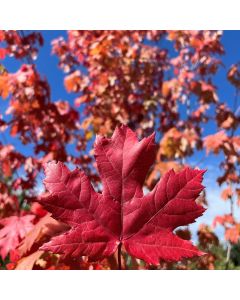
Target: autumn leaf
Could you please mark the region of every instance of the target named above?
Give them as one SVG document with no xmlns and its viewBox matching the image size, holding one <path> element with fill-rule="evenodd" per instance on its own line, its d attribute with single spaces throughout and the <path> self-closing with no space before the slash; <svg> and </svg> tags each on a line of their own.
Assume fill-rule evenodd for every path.
<svg viewBox="0 0 240 300">
<path fill-rule="evenodd" d="M 199 96 L 201 96 L 205 103 L 217 102 L 218 101 L 218 97 L 215 91 L 216 88 L 212 85 L 203 81 L 197 81 L 199 82 L 192 81 L 190 85 L 190 90 L 191 88 L 192 92 Z"/>
<path fill-rule="evenodd" d="M 81 75 L 80 71 L 75 71 L 75 72 L 69 75 L 65 78 L 64 83 L 65 87 L 68 92 L 77 92 L 79 89 L 81 82 Z"/>
<path fill-rule="evenodd" d="M 4 48 L 0 48 L 0 60 L 6 59 L 5 58 L 7 54 L 7 50 Z"/>
<path fill-rule="evenodd" d="M 36 262 L 41 256 L 44 252 L 39 250 L 34 252 L 33 253 L 26 257 L 24 257 L 18 261 L 17 266 L 16 264 L 15 270 L 32 270 Z"/>
<path fill-rule="evenodd" d="M 194 202 L 203 188 L 201 182 L 204 171 L 187 169 L 177 174 L 172 170 L 167 173 L 149 194 L 143 195 L 142 187 L 147 173 L 155 158 L 156 147 L 153 134 L 139 142 L 135 133 L 125 126 L 121 126 L 115 130 L 112 139 L 98 136 L 95 143 L 95 155 L 99 172 L 102 179 L 103 189 L 102 194 L 95 192 L 85 174 L 78 169 L 71 171 L 62 163 L 51 162 L 46 167 L 46 178 L 44 182 L 51 196 L 43 197 L 40 201 L 47 210 L 52 213 L 53 218 L 66 223 L 72 227 L 68 232 L 53 238 L 50 242 L 43 245 L 40 249 L 50 251 L 72 257 L 87 256 L 92 260 L 98 260 L 106 256 L 111 256 L 121 245 L 131 255 L 152 264 L 157 265 L 160 259 L 172 261 L 177 261 L 185 257 L 201 256 L 203 253 L 190 243 L 177 237 L 173 232 L 174 228 L 194 222 L 197 217 L 201 216 L 205 209 Z"/>
<path fill-rule="evenodd" d="M 231 66 L 228 72 L 227 77 L 230 83 L 233 85 L 237 88 L 239 88 L 240 84 L 240 76 L 239 63 L 237 64 L 235 64 Z"/>
<path fill-rule="evenodd" d="M 162 87 L 162 93 L 163 97 L 166 97 L 164 98 L 168 97 L 169 93 L 170 94 L 171 90 L 170 83 L 168 81 L 164 81 L 166 82 L 163 82 Z"/>
<path fill-rule="evenodd" d="M 230 227 L 232 228 L 226 228 L 225 235 L 225 239 L 230 241 L 231 242 L 235 244 L 239 242 L 238 241 L 240 236 L 240 224 L 235 224 L 237 225 Z"/>
<path fill-rule="evenodd" d="M 5 73 L 0 75 L 0 96 L 4 99 L 6 99 L 8 96 L 10 92 L 9 75 Z"/>
<path fill-rule="evenodd" d="M 17 270 L 31 270 L 44 252 L 39 250 L 35 251 L 37 248 L 52 237 L 65 231 L 70 228 L 67 225 L 57 221 L 52 218 L 48 212 L 46 215 L 42 217 L 28 233 L 22 241 L 16 250 L 17 253 L 21 258 L 14 267 Z"/>
<path fill-rule="evenodd" d="M 160 143 L 160 153 L 168 158 L 173 158 L 184 157 L 187 153 L 191 153 L 192 149 L 196 146 L 197 138 L 197 136 L 194 130 L 185 130 L 184 132 L 180 132 L 177 128 L 172 128 L 165 134 Z"/>
<path fill-rule="evenodd" d="M 65 224 L 63 224 L 51 218 L 50 214 L 47 214 L 38 221 L 32 229 L 28 233 L 19 246 L 18 249 L 19 254 L 22 256 L 29 252 L 32 248 L 35 243 L 39 243 L 42 239 L 48 237 L 48 238 L 60 233 L 66 230 L 69 227 Z"/>
<path fill-rule="evenodd" d="M 234 219 L 232 215 L 230 214 L 225 214 L 227 215 L 219 216 L 215 217 L 214 221 L 213 222 L 213 227 L 215 228 L 217 225 L 218 224 L 225 226 L 226 224 L 230 224 L 233 225 L 234 223 Z"/>
<path fill-rule="evenodd" d="M 3 227 L 0 231 L 0 255 L 1 255 L 3 259 L 5 259 L 10 250 L 15 250 L 16 248 L 19 244 L 20 240 L 24 238 L 29 231 L 33 228 L 33 226 L 32 222 L 35 217 L 34 215 L 28 215 L 24 216 L 20 216 L 22 217 L 14 216 L 13 216 L 0 220 L 0 225 L 4 226 Z"/>
<path fill-rule="evenodd" d="M 206 149 L 207 154 L 208 154 L 212 151 L 216 154 L 218 153 L 220 148 L 223 144 L 223 143 L 227 141 L 227 139 L 228 139 L 226 134 L 225 131 L 220 131 L 215 134 L 206 136 L 204 140 L 204 146 Z"/>
<path fill-rule="evenodd" d="M 215 217 L 214 222 L 213 220 L 213 225 L 214 229 L 217 225 L 217 224 L 222 225 L 225 229 L 225 239 L 231 242 L 232 243 L 237 243 L 239 239 L 240 235 L 240 224 L 236 222 L 232 215 L 233 214 L 225 214 L 227 215 L 219 216 Z"/>
<path fill-rule="evenodd" d="M 221 196 L 221 198 L 225 201 L 229 199 L 233 196 L 233 192 L 231 186 L 228 187 L 222 191 Z"/>
</svg>

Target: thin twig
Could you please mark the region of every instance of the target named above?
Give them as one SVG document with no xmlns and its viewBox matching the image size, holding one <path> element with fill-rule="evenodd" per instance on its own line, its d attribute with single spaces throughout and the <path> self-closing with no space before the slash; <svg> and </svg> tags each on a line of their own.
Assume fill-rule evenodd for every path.
<svg viewBox="0 0 240 300">
<path fill-rule="evenodd" d="M 118 246 L 118 269 L 121 270 L 122 270 L 121 259 L 121 249 L 122 245 L 121 242 Z"/>
<path fill-rule="evenodd" d="M 227 252 L 226 262 L 225 266 L 225 270 L 228 270 L 229 266 L 230 257 L 231 253 L 231 247 L 232 249 L 231 243 L 228 243 Z"/>
</svg>

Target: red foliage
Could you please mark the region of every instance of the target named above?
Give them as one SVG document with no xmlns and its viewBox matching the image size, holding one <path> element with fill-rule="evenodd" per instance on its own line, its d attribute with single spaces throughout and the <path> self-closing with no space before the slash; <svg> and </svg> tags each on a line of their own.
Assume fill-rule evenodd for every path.
<svg viewBox="0 0 240 300">
<path fill-rule="evenodd" d="M 16 243 L 10 248 L 4 246 L 5 251 L 1 257 L 5 259 L 3 265 L 10 258 L 8 268 L 61 269 L 113 269 L 117 267 L 116 256 L 105 259 L 100 263 L 90 263 L 85 257 L 78 260 L 65 259 L 57 254 L 37 251 L 39 247 L 59 233 L 57 224 L 52 232 L 48 232 L 44 223 L 49 216 L 43 208 L 37 204 L 40 195 L 39 186 L 44 164 L 53 160 L 80 166 L 94 185 L 95 190 L 101 190 L 101 183 L 93 157 L 92 145 L 96 134 L 111 136 L 116 126 L 125 124 L 141 138 L 147 137 L 155 131 L 157 135 L 156 158 L 143 159 L 146 164 L 142 174 L 137 173 L 136 177 L 142 185 L 136 193 L 141 199 L 142 188 L 153 190 L 142 199 L 148 197 L 166 180 L 167 176 L 177 178 L 185 172 L 190 163 L 188 159 L 198 151 L 211 155 L 221 155 L 220 168 L 217 180 L 220 185 L 224 184 L 223 198 L 230 207 L 231 222 L 226 221 L 224 216 L 216 216 L 225 230 L 225 238 L 233 244 L 239 241 L 239 223 L 235 216 L 235 204 L 240 204 L 239 172 L 240 158 L 239 117 L 238 97 L 240 85 L 239 63 L 232 65 L 226 75 L 227 79 L 236 91 L 236 98 L 226 104 L 219 96 L 218 87 L 214 85 L 214 78 L 222 64 L 221 55 L 225 52 L 221 40 L 222 31 L 195 31 L 182 30 L 166 31 L 145 30 L 116 31 L 110 30 L 80 31 L 76 30 L 68 31 L 66 39 L 59 38 L 52 41 L 52 52 L 59 58 L 59 67 L 65 72 L 64 85 L 67 92 L 76 94 L 74 108 L 67 100 L 52 101 L 51 90 L 47 78 L 38 72 L 38 65 L 34 63 L 44 43 L 42 34 L 38 32 L 7 30 L 0 30 L 0 95 L 3 99 L 4 105 L 0 113 L 0 222 L 8 218 L 21 218 L 33 215 L 34 219 L 30 222 L 34 228 L 25 237 L 16 231 L 14 239 Z M 118 175 L 110 186 L 99 164 L 102 153 L 97 156 L 97 162 L 104 189 L 110 195 L 111 188 L 118 189 L 121 181 Z M 144 265 L 132 257 L 131 262 L 125 257 L 122 262 L 124 268 L 152 268 L 148 263 Z M 11 74 L 4 63 L 6 57 L 18 60 L 19 69 Z M 199 268 L 214 268 L 214 255 L 199 259 Z M 138 253 L 129 246 L 124 248 L 134 255 L 155 263 L 162 256 L 158 253 L 155 258 L 147 259 L 145 253 Z M 208 195 L 201 194 L 196 202 L 206 204 Z M 209 132 L 207 136 L 204 129 L 207 124 L 212 124 L 216 131 Z M 26 251 L 21 252 L 21 245 L 28 244 L 31 233 L 33 238 Z M 131 224 L 138 224 L 140 215 L 144 221 L 144 214 L 135 215 L 136 208 L 134 208 L 135 221 Z M 6 234 L 0 238 L 0 245 L 5 244 Z M 2 225 L 2 232 L 8 232 L 7 225 Z M 133 190 L 137 180 L 129 182 Z M 213 235 L 207 233 L 207 228 L 203 234 L 209 236 L 214 240 Z M 168 45 L 175 50 L 173 55 L 168 49 Z M 164 268 L 170 264 L 161 263 L 160 268 Z M 23 144 L 27 152 L 17 147 Z M 148 172 L 149 162 L 155 162 Z M 181 268 L 189 268 L 187 264 L 181 264 Z M 200 247 L 211 252 L 206 245 Z M 115 193 L 116 201 L 121 193 Z M 177 173 L 167 172 L 173 168 Z"/>
<path fill-rule="evenodd" d="M 19 244 L 20 240 L 24 238 L 29 231 L 33 228 L 33 226 L 32 222 L 34 218 L 34 215 L 27 215 L 25 216 L 20 216 L 22 217 L 14 216 L 13 216 L 6 218 L 0 220 L 0 224 L 3 228 L 0 231 L 0 254 L 3 259 L 5 259 L 5 258 L 9 252 L 16 249 Z"/>
</svg>

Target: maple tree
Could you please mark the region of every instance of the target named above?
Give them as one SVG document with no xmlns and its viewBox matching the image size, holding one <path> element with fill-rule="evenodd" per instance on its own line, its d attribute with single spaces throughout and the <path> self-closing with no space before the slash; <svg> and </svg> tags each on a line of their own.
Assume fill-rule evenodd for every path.
<svg viewBox="0 0 240 300">
<path fill-rule="evenodd" d="M 52 53 L 59 59 L 59 66 L 65 74 L 63 84 L 69 95 L 75 95 L 74 105 L 70 101 L 59 99 L 55 100 L 46 74 L 39 73 L 38 56 L 44 46 L 44 32 L 29 31 L 0 30 L 0 94 L 1 98 L 0 117 L 0 252 L 2 268 L 19 269 L 117 269 L 117 258 L 116 254 L 95 262 L 88 261 L 87 255 L 77 258 L 69 257 L 38 249 L 46 243 L 52 243 L 60 233 L 69 232 L 69 226 L 53 219 L 39 203 L 56 196 L 46 194 L 45 199 L 37 189 L 42 178 L 43 167 L 47 162 L 55 160 L 65 163 L 65 168 L 76 165 L 84 172 L 91 182 L 97 196 L 102 190 L 110 195 L 113 189 L 119 189 L 120 181 L 119 176 L 110 186 L 99 163 L 101 152 L 94 162 L 92 146 L 96 135 L 111 137 L 116 127 L 125 123 L 141 140 L 156 132 L 156 155 L 143 160 L 146 164 L 146 170 L 136 176 L 140 183 L 137 190 L 138 197 L 144 199 L 153 193 L 169 174 L 169 170 L 174 169 L 177 177 L 186 172 L 187 167 L 200 167 L 200 163 L 192 164 L 191 157 L 201 152 L 204 158 L 214 154 L 219 161 L 218 184 L 223 187 L 221 196 L 228 206 L 230 211 L 216 217 L 212 225 L 199 227 L 197 238 L 199 250 L 208 254 L 196 259 L 186 260 L 177 263 L 160 260 L 160 266 L 152 266 L 163 256 L 159 254 L 154 258 L 147 260 L 143 253 L 135 255 L 129 245 L 130 256 L 123 250 L 122 267 L 126 269 L 176 268 L 181 269 L 202 268 L 206 269 L 221 268 L 233 268 L 231 253 L 237 253 L 240 230 L 236 210 L 240 203 L 239 172 L 239 153 L 240 149 L 239 130 L 239 114 L 238 101 L 240 82 L 238 62 L 228 68 L 225 78 L 235 90 L 235 97 L 232 101 L 224 102 L 214 81 L 215 77 L 222 68 L 222 56 L 225 51 L 221 40 L 223 32 L 219 31 L 157 30 L 96 30 L 92 31 L 78 30 L 69 30 L 65 36 L 52 40 Z M 206 192 L 202 191 L 195 204 L 207 206 L 212 200 L 207 187 Z M 214 229 L 219 225 L 224 228 L 227 248 L 218 241 Z M 175 233 L 180 239 L 190 240 L 191 235 L 189 229 L 178 229 Z M 16 67 L 13 72 L 7 69 L 9 59 L 16 62 Z M 20 221 L 19 231 L 10 229 Z M 140 217 L 144 219 L 146 215 L 136 215 L 136 225 Z M 203 130 L 212 123 L 211 132 Z M 132 222 L 129 231 L 135 230 Z M 142 262 L 139 258 L 145 258 L 146 262 Z M 114 197 L 118 198 L 120 194 L 115 193 Z M 21 222 L 27 218 L 30 222 Z M 150 191 L 145 196 L 145 190 Z"/>
</svg>

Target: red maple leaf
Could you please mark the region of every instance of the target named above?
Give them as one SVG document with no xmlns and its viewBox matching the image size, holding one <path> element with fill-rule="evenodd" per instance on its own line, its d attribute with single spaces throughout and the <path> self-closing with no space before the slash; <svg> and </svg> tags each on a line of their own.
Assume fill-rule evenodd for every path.
<svg viewBox="0 0 240 300">
<path fill-rule="evenodd" d="M 106 256 L 112 255 L 115 251 L 123 246 L 128 253 L 149 263 L 157 265 L 160 260 L 177 261 L 183 258 L 189 258 L 204 254 L 189 242 L 178 237 L 172 232 L 175 228 L 195 222 L 196 218 L 202 215 L 205 209 L 194 202 L 204 188 L 201 184 L 204 171 L 187 168 L 177 174 L 172 170 L 166 173 L 152 191 L 144 196 L 142 186 L 148 171 L 154 161 L 156 146 L 154 142 L 154 134 L 144 139 L 139 142 L 135 133 L 125 126 L 121 126 L 114 131 L 113 138 L 97 137 L 94 148 L 97 165 L 102 181 L 103 193 L 96 193 L 86 175 L 78 169 L 71 171 L 61 162 L 52 162 L 47 165 L 45 170 L 46 174 L 45 185 L 51 196 L 43 197 L 40 201 L 47 210 L 52 213 L 53 218 L 69 224 L 72 228 L 64 234 L 55 237 L 49 242 L 43 245 L 41 249 L 73 257 L 88 256 L 90 260 L 98 260 Z"/>
<path fill-rule="evenodd" d="M 26 215 L 24 216 L 13 216 L 5 218 L 1 220 L 0 221 L 0 225 L 4 226 L 3 227 L 0 231 L 0 256 L 4 259 L 5 259 L 10 250 L 15 250 L 16 248 L 20 242 L 33 227 L 33 226 L 32 222 L 35 217 L 34 215 Z"/>
</svg>

